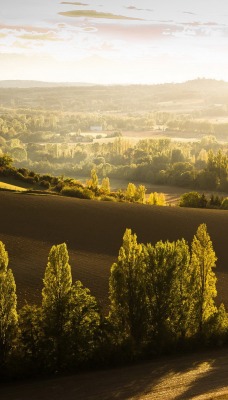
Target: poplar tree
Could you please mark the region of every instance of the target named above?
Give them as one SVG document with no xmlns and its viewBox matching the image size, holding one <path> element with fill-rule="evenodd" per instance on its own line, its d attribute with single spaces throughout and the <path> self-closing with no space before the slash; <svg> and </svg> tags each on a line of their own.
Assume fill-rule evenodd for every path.
<svg viewBox="0 0 228 400">
<path fill-rule="evenodd" d="M 111 270 L 111 274 L 109 284 L 110 297 L 111 305 L 109 319 L 117 330 L 120 341 L 130 337 L 133 341 L 133 342 L 138 343 L 143 337 L 145 330 L 145 324 L 147 321 L 146 313 L 147 309 L 146 295 L 145 274 L 146 267 L 145 264 L 145 249 L 143 245 L 137 243 L 137 236 L 132 233 L 130 229 L 126 229 L 123 239 L 123 244 L 120 249 L 117 262 L 112 265 Z"/>
<path fill-rule="evenodd" d="M 43 281 L 44 285 L 42 292 L 42 309 L 45 333 L 47 338 L 49 338 L 51 344 L 50 351 L 52 347 L 58 368 L 60 365 L 64 354 L 66 325 L 68 321 L 69 315 L 70 289 L 71 291 L 72 281 L 71 268 L 69 264 L 69 258 L 66 243 L 52 247 L 49 254 L 48 261 Z"/>
<path fill-rule="evenodd" d="M 169 335 L 169 319 L 171 311 L 171 297 L 175 268 L 175 261 L 174 257 L 175 253 L 175 243 L 165 242 L 159 241 L 153 246 L 150 244 L 147 245 L 148 256 L 147 265 L 147 289 L 149 314 L 148 325 L 148 330 L 149 340 L 153 343 L 162 347 L 167 341 L 167 335 Z"/>
<path fill-rule="evenodd" d="M 13 274 L 11 269 L 8 269 L 8 254 L 3 243 L 0 241 L 0 366 L 4 365 L 11 350 L 12 350 L 13 344 L 16 334 L 18 316 L 17 315 L 17 305 L 16 286 Z"/>
<path fill-rule="evenodd" d="M 192 286 L 194 289 L 194 300 L 192 312 L 192 321 L 193 319 L 196 333 L 201 336 L 203 332 L 204 324 L 216 313 L 217 309 L 215 305 L 214 300 L 217 294 L 216 287 L 216 277 L 213 269 L 216 265 L 217 258 L 215 254 L 211 240 L 207 230 L 206 224 L 201 224 L 198 228 L 192 242 L 191 253 L 191 266 Z"/>
<path fill-rule="evenodd" d="M 103 193 L 108 195 L 109 193 L 110 195 L 110 181 L 108 177 L 104 177 L 106 178 L 103 178 L 101 185 L 101 188 L 100 188 Z"/>
<path fill-rule="evenodd" d="M 191 326 L 191 315 L 193 296 L 193 289 L 191 284 L 190 267 L 190 251 L 188 243 L 184 239 L 174 242 L 174 252 L 173 256 L 174 260 L 174 267 L 172 283 L 170 294 L 170 314 L 169 318 L 170 322 L 170 327 L 172 330 L 172 334 L 179 340 L 183 341 L 186 337 L 190 337 L 192 333 Z"/>
<path fill-rule="evenodd" d="M 131 202 L 135 201 L 136 191 L 137 190 L 135 185 L 132 183 L 128 183 L 128 184 L 127 188 L 125 192 L 125 196 L 128 201 L 133 201 Z"/>
</svg>

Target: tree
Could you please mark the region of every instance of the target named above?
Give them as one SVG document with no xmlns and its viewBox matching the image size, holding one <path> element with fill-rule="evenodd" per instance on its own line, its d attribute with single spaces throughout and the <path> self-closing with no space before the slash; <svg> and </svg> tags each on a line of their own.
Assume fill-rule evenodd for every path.
<svg viewBox="0 0 228 400">
<path fill-rule="evenodd" d="M 228 210 L 228 197 L 227 197 L 223 199 L 221 204 L 221 208 L 227 210 Z"/>
<path fill-rule="evenodd" d="M 17 305 L 16 286 L 13 274 L 11 269 L 8 269 L 8 254 L 3 243 L 0 241 L 0 366 L 2 366 L 6 363 L 8 355 L 9 355 L 13 347 L 13 343 L 16 336 L 17 322 L 18 318 L 17 313 Z"/>
<path fill-rule="evenodd" d="M 64 356 L 64 342 L 66 339 L 65 332 L 69 317 L 69 310 L 70 296 L 72 281 L 71 268 L 69 264 L 69 258 L 66 243 L 52 247 L 49 254 L 48 261 L 43 281 L 44 285 L 42 292 L 42 306 L 44 325 L 46 336 L 50 341 L 50 350 L 53 349 L 53 356 L 56 360 L 57 367 L 60 367 Z"/>
<path fill-rule="evenodd" d="M 95 190 L 98 188 L 98 179 L 97 174 L 95 169 L 92 169 L 91 172 L 91 188 Z"/>
<path fill-rule="evenodd" d="M 0 167 L 7 168 L 5 167 L 10 167 L 13 161 L 13 160 L 10 156 L 5 154 L 6 155 L 1 156 L 0 159 Z"/>
<path fill-rule="evenodd" d="M 71 287 L 70 297 L 69 320 L 67 326 L 67 335 L 69 342 L 67 349 L 69 363 L 72 362 L 77 365 L 90 359 L 94 354 L 97 349 L 100 324 L 100 313 L 96 299 L 90 293 L 89 289 L 85 288 L 80 281 L 76 281 L 72 288 Z"/>
<path fill-rule="evenodd" d="M 138 202 L 142 204 L 146 203 L 145 202 L 146 194 L 146 189 L 144 185 L 139 185 L 137 189 L 136 190 L 136 194 L 135 196 Z"/>
<path fill-rule="evenodd" d="M 163 193 L 159 193 L 155 192 L 154 193 L 150 193 L 149 198 L 148 196 L 147 204 L 154 205 L 165 206 L 166 203 L 165 196 Z"/>
<path fill-rule="evenodd" d="M 100 188 L 103 193 L 106 194 L 110 194 L 110 182 L 108 177 L 104 178 L 103 178 L 101 185 L 101 188 Z"/>
<path fill-rule="evenodd" d="M 137 243 L 137 239 L 136 235 L 132 233 L 130 229 L 126 229 L 123 238 L 123 244 L 119 251 L 118 261 L 111 266 L 111 274 L 109 283 L 110 301 L 111 302 L 109 318 L 117 332 L 117 340 L 123 341 L 130 338 L 134 343 L 139 344 L 143 337 L 145 330 L 144 328 L 147 321 L 146 311 L 147 309 L 145 277 L 145 272 L 146 268 L 145 263 L 145 249 L 143 245 Z"/>
<path fill-rule="evenodd" d="M 128 201 L 133 201 L 135 200 L 136 192 L 136 187 L 133 183 L 129 183 L 126 190 L 125 195 L 125 196 Z"/>
<path fill-rule="evenodd" d="M 192 299 L 193 292 L 191 284 L 190 267 L 190 253 L 189 246 L 183 238 L 182 240 L 177 240 L 174 244 L 174 249 L 173 258 L 174 268 L 171 287 L 170 295 L 169 326 L 171 330 L 173 335 L 177 340 L 182 342 L 186 337 L 190 337 L 192 333 L 191 321 Z"/>
<path fill-rule="evenodd" d="M 191 263 L 190 263 L 192 282 L 191 282 L 193 289 L 193 300 L 194 298 L 192 313 L 192 320 L 194 321 L 195 331 L 200 336 L 202 336 L 205 323 L 215 314 L 217 310 L 213 299 L 217 296 L 216 285 L 216 277 L 212 269 L 215 267 L 217 258 L 215 254 L 211 240 L 207 230 L 206 224 L 201 224 L 198 228 L 195 236 L 194 236 L 191 248 Z"/>
<path fill-rule="evenodd" d="M 36 370 L 36 368 L 40 368 L 45 365 L 44 359 L 45 359 L 42 346 L 44 337 L 42 322 L 42 309 L 35 305 L 31 305 L 27 304 L 22 307 L 19 313 L 19 329 L 20 333 L 19 340 L 19 346 L 22 359 L 24 364 L 26 364 L 30 371 L 32 370 Z"/>
<path fill-rule="evenodd" d="M 176 248 L 175 243 L 158 241 L 153 247 L 150 243 L 147 246 L 148 255 L 147 262 L 147 293 L 149 305 L 148 332 L 150 342 L 158 346 L 158 350 L 164 346 L 168 341 L 170 334 L 170 322 L 173 309 L 173 304 L 172 304 L 174 288 L 173 283 L 176 271 Z M 179 289 L 176 281 L 175 284 L 175 288 L 178 294 Z M 175 318 L 178 326 L 176 315 Z"/>
<path fill-rule="evenodd" d="M 197 192 L 187 192 L 189 193 L 185 193 L 180 197 L 180 201 L 179 205 L 182 207 L 189 207 L 196 208 L 200 207 L 201 201 L 201 197 L 199 193 Z"/>
</svg>

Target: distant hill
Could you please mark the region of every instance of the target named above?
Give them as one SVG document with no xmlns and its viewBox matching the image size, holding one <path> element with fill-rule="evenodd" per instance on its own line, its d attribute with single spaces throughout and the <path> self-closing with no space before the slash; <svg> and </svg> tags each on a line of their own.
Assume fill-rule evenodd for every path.
<svg viewBox="0 0 228 400">
<path fill-rule="evenodd" d="M 228 82 L 211 79 L 200 78 L 188 81 L 181 83 L 174 83 L 152 84 L 147 85 L 135 84 L 128 84 L 124 85 L 124 84 L 120 85 L 116 84 L 117 85 L 108 84 L 110 85 L 104 85 L 95 83 L 81 82 L 51 82 L 31 80 L 0 80 L 0 88 L 32 88 L 37 87 L 37 88 L 60 87 L 64 87 L 87 86 L 101 86 L 107 87 L 107 86 L 111 87 L 120 86 L 125 87 L 138 86 L 153 87 L 169 89 L 172 87 L 178 87 L 198 89 L 201 88 L 220 88 L 225 86 L 228 87 Z"/>
<path fill-rule="evenodd" d="M 90 83 L 76 82 L 47 82 L 31 80 L 0 80 L 0 88 L 39 88 L 60 87 L 81 86 L 92 86 L 95 85 Z"/>
<path fill-rule="evenodd" d="M 48 110 L 58 110 L 74 112 L 111 112 L 118 113 L 162 111 L 184 113 L 190 112 L 204 108 L 213 107 L 217 105 L 224 108 L 228 103 L 228 83 L 223 81 L 218 81 L 210 79 L 199 79 L 182 83 L 171 83 L 151 85 L 100 85 L 88 83 L 70 82 L 12 81 L 14 80 L 0 81 L 1 98 L 0 103 L 2 107 L 13 108 L 38 108 Z"/>
</svg>

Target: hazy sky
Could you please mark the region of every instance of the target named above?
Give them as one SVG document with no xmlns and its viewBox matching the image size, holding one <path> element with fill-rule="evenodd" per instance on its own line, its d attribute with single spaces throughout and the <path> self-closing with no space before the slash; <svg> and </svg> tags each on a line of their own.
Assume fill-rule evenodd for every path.
<svg viewBox="0 0 228 400">
<path fill-rule="evenodd" d="M 64 81 L 106 83 L 153 83 L 182 81 L 202 77 L 228 80 L 228 0 L 87 0 L 76 1 L 40 0 L 0 0 L 0 79 L 22 79 L 52 81 Z"/>
</svg>

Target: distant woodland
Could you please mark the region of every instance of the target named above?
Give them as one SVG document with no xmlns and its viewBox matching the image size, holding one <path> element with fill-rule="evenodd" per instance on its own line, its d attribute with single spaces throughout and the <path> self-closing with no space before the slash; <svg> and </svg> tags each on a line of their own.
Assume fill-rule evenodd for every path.
<svg viewBox="0 0 228 400">
<path fill-rule="evenodd" d="M 122 179 L 128 182 L 136 182 L 182 186 L 190 189 L 217 190 L 228 192 L 228 162 L 227 158 L 228 146 L 227 142 L 228 128 L 228 83 L 202 79 L 181 84 L 146 86 L 141 85 L 117 86 L 42 87 L 24 88 L 0 88 L 0 153 L 8 154 L 14 159 L 14 166 L 27 168 L 43 174 L 63 175 L 73 178 L 88 177 L 94 167 L 100 180 L 105 177 Z"/>
</svg>

